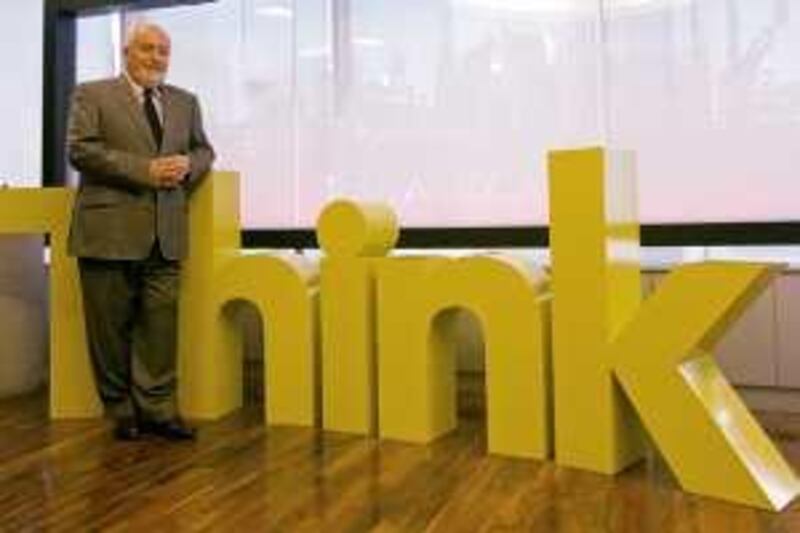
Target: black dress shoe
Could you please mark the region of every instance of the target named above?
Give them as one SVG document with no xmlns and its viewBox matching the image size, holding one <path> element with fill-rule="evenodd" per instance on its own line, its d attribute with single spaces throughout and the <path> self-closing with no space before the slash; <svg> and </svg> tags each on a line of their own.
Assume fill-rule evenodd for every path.
<svg viewBox="0 0 800 533">
<path fill-rule="evenodd" d="M 122 441 L 132 441 L 137 440 L 141 437 L 141 432 L 136 420 L 134 418 L 127 417 L 117 419 L 113 433 L 114 439 Z"/>
<path fill-rule="evenodd" d="M 146 433 L 164 438 L 171 441 L 187 441 L 196 439 L 196 433 L 194 429 L 188 426 L 179 418 L 160 421 L 149 421 L 142 423 L 141 430 Z"/>
</svg>

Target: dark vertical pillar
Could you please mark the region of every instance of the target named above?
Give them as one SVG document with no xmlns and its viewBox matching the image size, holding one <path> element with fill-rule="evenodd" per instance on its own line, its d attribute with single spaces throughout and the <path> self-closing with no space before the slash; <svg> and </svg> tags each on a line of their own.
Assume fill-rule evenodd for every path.
<svg viewBox="0 0 800 533">
<path fill-rule="evenodd" d="M 57 0 L 46 0 L 44 18 L 44 68 L 43 77 L 42 184 L 46 186 L 62 185 L 66 180 L 67 166 L 65 144 L 67 118 L 70 94 L 75 83 L 76 43 L 76 18 L 75 13 L 60 10 Z"/>
</svg>

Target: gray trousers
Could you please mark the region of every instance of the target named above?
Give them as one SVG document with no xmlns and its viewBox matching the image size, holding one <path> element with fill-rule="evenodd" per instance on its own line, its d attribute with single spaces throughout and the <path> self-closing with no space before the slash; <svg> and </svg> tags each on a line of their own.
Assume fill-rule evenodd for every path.
<svg viewBox="0 0 800 533">
<path fill-rule="evenodd" d="M 78 258 L 88 344 L 96 385 L 108 415 L 115 418 L 136 417 L 146 420 L 164 420 L 176 416 L 176 399 L 177 312 L 180 262 L 164 259 L 157 244 L 147 259 L 133 261 Z"/>
</svg>

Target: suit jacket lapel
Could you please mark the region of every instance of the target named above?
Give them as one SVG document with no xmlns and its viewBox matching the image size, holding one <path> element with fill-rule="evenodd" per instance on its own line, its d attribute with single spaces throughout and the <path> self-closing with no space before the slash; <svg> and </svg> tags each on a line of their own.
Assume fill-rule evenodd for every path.
<svg viewBox="0 0 800 533">
<path fill-rule="evenodd" d="M 119 77 L 115 87 L 116 89 L 117 97 L 126 111 L 137 132 L 154 152 L 158 151 L 154 137 L 144 115 L 144 112 L 127 80 L 123 76 Z"/>
</svg>

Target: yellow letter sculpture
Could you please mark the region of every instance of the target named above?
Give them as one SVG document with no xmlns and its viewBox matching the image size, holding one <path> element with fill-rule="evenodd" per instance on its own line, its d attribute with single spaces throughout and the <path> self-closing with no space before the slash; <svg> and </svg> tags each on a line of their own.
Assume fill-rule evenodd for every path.
<svg viewBox="0 0 800 533">
<path fill-rule="evenodd" d="M 482 326 L 486 347 L 486 372 L 488 447 L 490 453 L 524 457 L 546 458 L 550 452 L 548 361 L 548 317 L 549 295 L 545 276 L 539 272 L 532 272 L 510 259 L 484 256 L 459 259 L 433 258 L 405 258 L 387 259 L 378 268 L 377 302 L 379 362 L 379 432 L 382 437 L 425 443 L 454 428 L 456 423 L 454 357 L 444 338 L 448 310 L 463 307 L 474 313 Z"/>
<path fill-rule="evenodd" d="M 311 425 L 314 419 L 315 333 L 316 270 L 290 258 L 262 253 L 246 253 L 240 249 L 238 179 L 233 173 L 216 173 L 203 182 L 196 192 L 190 207 L 192 220 L 190 254 L 182 273 L 179 343 L 179 393 L 183 411 L 191 417 L 212 418 L 227 413 L 242 403 L 242 356 L 238 332 L 222 310 L 227 302 L 237 299 L 253 302 L 267 320 L 267 344 L 270 348 L 266 363 L 266 410 L 269 424 Z M 50 233 L 50 411 L 53 418 L 99 416 L 101 406 L 94 387 L 86 344 L 80 289 L 76 262 L 65 253 L 73 195 L 70 189 L 0 189 L 0 233 Z"/>
<path fill-rule="evenodd" d="M 273 254 L 242 251 L 240 245 L 238 177 L 232 173 L 218 172 L 205 181 L 194 195 L 191 205 L 190 255 L 183 270 L 181 301 L 180 355 L 181 403 L 184 412 L 193 417 L 216 418 L 242 405 L 242 355 L 239 331 L 223 310 L 226 305 L 236 299 L 252 302 L 260 312 L 265 324 L 265 409 L 268 424 L 312 425 L 315 421 L 316 369 L 315 337 L 316 305 L 316 272 L 302 263 Z"/>
<path fill-rule="evenodd" d="M 621 327 L 635 314 L 641 300 L 641 288 L 638 251 L 639 242 L 632 156 L 624 153 L 608 154 L 600 149 L 552 152 L 550 158 L 550 245 L 553 274 L 553 354 L 555 418 L 555 454 L 558 464 L 610 474 L 619 471 L 641 456 L 639 427 L 627 401 L 613 378 L 607 345 Z"/>
<path fill-rule="evenodd" d="M 622 154 L 607 154 L 598 149 L 558 152 L 551 154 L 551 241 L 554 272 L 554 353 L 556 420 L 556 458 L 561 464 L 612 473 L 636 457 L 638 445 L 634 430 L 636 421 L 617 386 L 617 379 L 685 490 L 768 509 L 779 509 L 789 503 L 800 491 L 796 476 L 744 406 L 707 352 L 743 309 L 757 296 L 775 270 L 763 265 L 713 263 L 684 266 L 671 273 L 656 294 L 638 309 L 638 268 L 633 260 L 639 243 L 633 210 L 632 162 Z"/>
<path fill-rule="evenodd" d="M 384 257 L 393 247 L 398 237 L 397 220 L 391 208 L 378 204 L 359 204 L 342 199 L 328 204 L 320 215 L 317 226 L 318 242 L 326 256 L 322 258 L 320 270 L 321 302 L 321 326 L 323 342 L 323 426 L 329 430 L 375 435 L 377 431 L 377 397 L 374 313 L 375 273 L 376 259 Z"/>
<path fill-rule="evenodd" d="M 455 359 L 447 329 L 451 310 L 466 309 L 480 321 L 486 345 L 488 451 L 520 457 L 546 458 L 552 453 L 550 412 L 554 412 L 556 458 L 559 464 L 613 474 L 641 456 L 641 420 L 686 490 L 767 509 L 781 509 L 800 493 L 800 482 L 720 372 L 709 353 L 716 341 L 776 272 L 776 267 L 743 263 L 708 263 L 678 267 L 647 302 L 641 303 L 635 182 L 631 155 L 592 149 L 551 153 L 550 169 L 553 318 L 552 392 L 550 380 L 550 287 L 546 276 L 504 257 L 387 257 L 398 237 L 397 223 L 389 207 L 340 201 L 330 204 L 319 218 L 318 237 L 326 256 L 322 261 L 322 370 L 317 357 L 317 271 L 299 259 L 240 248 L 238 179 L 234 173 L 216 173 L 199 186 L 191 203 L 191 246 L 182 274 L 179 343 L 179 392 L 182 410 L 191 417 L 216 418 L 240 406 L 242 399 L 242 336 L 225 312 L 230 301 L 253 302 L 265 320 L 265 398 L 268 424 L 308 425 L 319 422 L 324 385 L 325 428 L 425 443 L 455 427 Z M 54 418 L 96 416 L 101 412 L 87 354 L 76 262 L 65 254 L 72 193 L 63 189 L 0 189 L 0 233 L 50 233 L 51 414 Z"/>
<path fill-rule="evenodd" d="M 67 256 L 66 244 L 73 198 L 73 191 L 66 189 L 0 189 L 0 233 L 50 234 L 50 293 L 49 297 L 50 331 L 49 349 L 50 355 L 50 415 L 54 418 L 75 418 L 100 416 L 101 404 L 94 385 L 85 336 L 82 301 L 75 259 Z"/>
<path fill-rule="evenodd" d="M 772 510 L 781 509 L 797 495 L 800 487 L 796 476 L 721 373 L 708 351 L 747 305 L 751 303 L 773 276 L 775 269 L 762 265 L 723 263 L 704 263 L 684 266 L 671 273 L 611 345 L 610 352 L 615 373 L 636 407 L 645 425 L 684 489 L 688 491 Z"/>
</svg>

